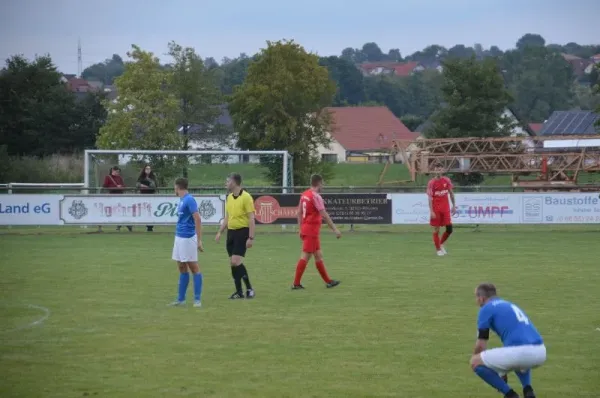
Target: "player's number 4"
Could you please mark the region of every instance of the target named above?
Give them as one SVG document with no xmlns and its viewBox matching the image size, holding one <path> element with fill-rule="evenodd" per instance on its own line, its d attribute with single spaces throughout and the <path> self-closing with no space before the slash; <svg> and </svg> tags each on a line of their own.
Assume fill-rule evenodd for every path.
<svg viewBox="0 0 600 398">
<path fill-rule="evenodd" d="M 511 305 L 512 308 L 515 314 L 518 321 L 525 324 L 529 325 L 529 320 L 525 314 L 515 305 Z"/>
</svg>

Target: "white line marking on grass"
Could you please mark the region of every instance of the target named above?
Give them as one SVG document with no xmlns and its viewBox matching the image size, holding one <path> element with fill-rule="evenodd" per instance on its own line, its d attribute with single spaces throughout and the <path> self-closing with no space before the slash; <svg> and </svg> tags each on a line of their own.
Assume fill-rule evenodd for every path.
<svg viewBox="0 0 600 398">
<path fill-rule="evenodd" d="M 48 319 L 51 314 L 50 310 L 46 307 L 35 305 L 29 304 L 24 306 L 25 308 L 34 309 L 42 312 L 43 314 L 42 316 L 34 321 L 16 328 L 3 331 L 3 333 L 9 333 L 29 329 L 42 324 Z"/>
</svg>

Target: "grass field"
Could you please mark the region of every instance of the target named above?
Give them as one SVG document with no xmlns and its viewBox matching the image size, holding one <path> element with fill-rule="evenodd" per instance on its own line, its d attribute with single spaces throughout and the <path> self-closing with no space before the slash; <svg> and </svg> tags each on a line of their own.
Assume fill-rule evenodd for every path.
<svg viewBox="0 0 600 398">
<path fill-rule="evenodd" d="M 84 234 L 80 228 L 0 230 L 2 273 L 0 281 L 0 397 L 290 397 L 500 397 L 471 372 L 468 362 L 475 338 L 477 309 L 472 290 L 479 281 L 496 282 L 502 295 L 523 307 L 545 338 L 548 349 L 548 363 L 534 372 L 533 383 L 540 398 L 600 396 L 600 275 L 597 227 L 487 227 L 477 233 L 468 228 L 458 228 L 447 247 L 451 255 L 439 259 L 432 251 L 427 228 L 391 228 L 385 233 L 359 231 L 345 234 L 339 242 L 326 233 L 323 242 L 329 273 L 343 282 L 337 289 L 325 290 L 313 265 L 306 270 L 304 291 L 289 291 L 300 242 L 294 234 L 260 229 L 246 262 L 258 295 L 254 301 L 228 301 L 233 288 L 223 247 L 211 241 L 212 233 L 206 232 L 206 253 L 201 256 L 206 281 L 202 308 L 167 308 L 176 291 L 177 272 L 169 257 L 173 239 L 169 228 L 153 232 Z M 516 376 L 509 379 L 520 390 Z"/>
</svg>

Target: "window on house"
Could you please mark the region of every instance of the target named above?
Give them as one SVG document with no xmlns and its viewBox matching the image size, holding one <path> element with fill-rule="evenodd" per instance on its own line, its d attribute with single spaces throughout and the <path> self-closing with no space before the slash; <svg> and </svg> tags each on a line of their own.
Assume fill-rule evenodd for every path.
<svg viewBox="0 0 600 398">
<path fill-rule="evenodd" d="M 330 163 L 337 163 L 338 161 L 338 155 L 336 154 L 323 154 L 321 155 L 321 159 L 323 162 Z"/>
</svg>

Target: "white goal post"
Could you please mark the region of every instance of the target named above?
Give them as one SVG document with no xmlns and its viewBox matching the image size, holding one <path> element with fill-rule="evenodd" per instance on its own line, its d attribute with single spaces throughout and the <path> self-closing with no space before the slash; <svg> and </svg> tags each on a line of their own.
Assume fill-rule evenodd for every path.
<svg viewBox="0 0 600 398">
<path fill-rule="evenodd" d="M 276 156 L 282 158 L 282 183 L 283 193 L 287 193 L 293 185 L 292 158 L 288 151 L 259 151 L 225 150 L 221 151 L 215 150 L 147 150 L 125 149 L 119 149 L 115 150 L 85 150 L 84 163 L 84 182 L 83 186 L 87 190 L 83 193 L 88 193 L 87 189 L 97 188 L 90 186 L 90 177 L 92 172 L 93 160 L 94 156 L 109 155 L 117 157 L 127 155 L 130 157 L 159 156 L 209 156 L 214 155 L 222 157 L 241 156 L 257 157 L 264 156 Z"/>
</svg>

